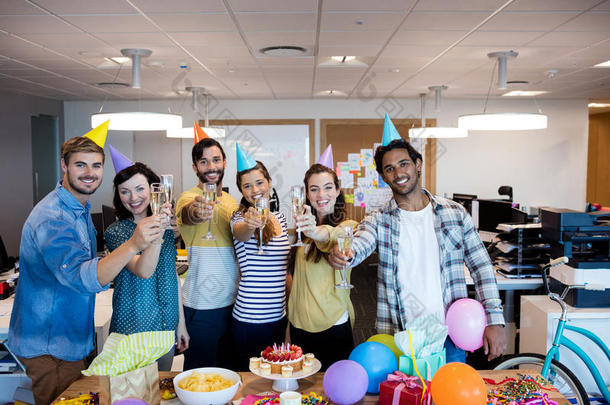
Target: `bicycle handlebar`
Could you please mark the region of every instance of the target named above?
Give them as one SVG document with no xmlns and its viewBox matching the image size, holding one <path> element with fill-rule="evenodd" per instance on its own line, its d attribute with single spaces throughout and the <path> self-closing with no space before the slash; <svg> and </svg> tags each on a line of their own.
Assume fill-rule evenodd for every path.
<svg viewBox="0 0 610 405">
<path fill-rule="evenodd" d="M 547 295 L 551 294 L 548 283 L 548 278 L 547 271 L 551 268 L 561 264 L 566 263 L 568 262 L 568 258 L 566 256 L 562 256 L 562 257 L 555 259 L 551 260 L 549 263 L 544 266 L 542 270 L 542 274 L 543 284 Z"/>
</svg>

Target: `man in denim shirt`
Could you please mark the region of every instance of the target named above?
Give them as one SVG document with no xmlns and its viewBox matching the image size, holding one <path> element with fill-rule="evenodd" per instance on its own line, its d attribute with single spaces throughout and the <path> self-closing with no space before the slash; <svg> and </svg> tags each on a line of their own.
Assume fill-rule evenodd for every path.
<svg viewBox="0 0 610 405">
<path fill-rule="evenodd" d="M 422 156 L 405 140 L 397 139 L 377 148 L 375 155 L 376 170 L 392 190 L 393 198 L 379 210 L 364 218 L 354 236 L 353 249 L 348 255 L 343 255 L 335 245 L 328 259 L 334 268 L 351 267 L 360 263 L 377 248 L 379 255 L 377 313 L 376 326 L 378 333 L 393 333 L 404 330 L 405 323 L 429 316 L 435 317 L 443 322 L 447 308 L 456 300 L 468 297 L 463 266 L 467 266 L 473 279 L 477 297 L 484 307 L 487 319 L 487 326 L 484 333 L 484 350 L 490 360 L 501 355 L 506 348 L 503 313 L 493 268 L 490 259 L 469 215 L 462 206 L 450 200 L 435 196 L 420 187 Z M 465 362 L 465 352 L 454 345 L 448 337 L 445 343 L 447 362 L 457 361 Z"/>
<path fill-rule="evenodd" d="M 76 137 L 65 142 L 61 151 L 61 167 L 64 174 L 62 182 L 35 206 L 24 225 L 20 247 L 20 276 L 11 317 L 8 344 L 26 368 L 26 372 L 33 382 L 33 391 L 36 404 L 49 404 L 74 381 L 87 366 L 85 359 L 94 348 L 94 310 L 96 293 L 108 288 L 109 284 L 128 262 L 160 236 L 160 219 L 154 216 L 140 222 L 132 238 L 101 260 L 96 257 L 96 232 L 91 219 L 89 198 L 101 184 L 105 156 L 102 148 L 86 137 Z"/>
</svg>

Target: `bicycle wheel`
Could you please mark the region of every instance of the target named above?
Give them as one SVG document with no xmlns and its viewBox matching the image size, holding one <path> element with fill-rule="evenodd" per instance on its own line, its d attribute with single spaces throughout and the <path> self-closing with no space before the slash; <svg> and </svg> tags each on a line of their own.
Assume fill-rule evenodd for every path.
<svg viewBox="0 0 610 405">
<path fill-rule="evenodd" d="M 566 366 L 559 362 L 553 360 L 550 367 L 547 379 L 562 395 L 569 399 L 576 399 L 578 405 L 590 405 L 587 393 L 581 383 L 573 373 Z M 533 370 L 541 372 L 545 361 L 545 356 L 535 353 L 525 353 L 508 356 L 502 359 L 495 365 L 494 369 L 499 370 L 521 369 L 526 370 Z"/>
</svg>

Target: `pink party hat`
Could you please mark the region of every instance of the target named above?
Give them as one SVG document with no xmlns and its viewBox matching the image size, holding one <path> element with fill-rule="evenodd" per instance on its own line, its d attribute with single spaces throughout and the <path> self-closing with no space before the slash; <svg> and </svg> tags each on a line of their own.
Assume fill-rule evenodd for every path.
<svg viewBox="0 0 610 405">
<path fill-rule="evenodd" d="M 382 146 L 387 146 L 392 140 L 402 139 L 386 112 L 383 133 L 382 142 Z"/>
<path fill-rule="evenodd" d="M 236 141 L 236 148 L 237 168 L 237 172 L 240 172 L 251 169 L 257 165 L 256 161 L 244 150 L 240 146 Z"/>
<path fill-rule="evenodd" d="M 323 165 L 327 167 L 332 170 L 334 170 L 332 146 L 330 143 L 320 156 L 317 162 L 315 163 Z"/>
<path fill-rule="evenodd" d="M 116 149 L 109 144 L 109 147 L 114 168 L 115 168 L 115 173 L 118 173 L 124 169 L 133 165 L 134 163 L 124 155 Z"/>
</svg>

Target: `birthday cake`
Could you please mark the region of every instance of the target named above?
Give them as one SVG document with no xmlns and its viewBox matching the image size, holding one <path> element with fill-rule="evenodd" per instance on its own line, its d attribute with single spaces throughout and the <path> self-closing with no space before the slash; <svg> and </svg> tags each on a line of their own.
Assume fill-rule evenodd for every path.
<svg viewBox="0 0 610 405">
<path fill-rule="evenodd" d="M 304 357 L 302 349 L 296 345 L 287 343 L 283 343 L 279 346 L 274 343 L 273 347 L 269 346 L 261 352 L 261 364 L 270 364 L 272 374 L 282 374 L 287 373 L 288 367 L 284 368 L 284 373 L 282 373 L 282 367 L 289 366 L 292 368 L 291 373 L 302 370 Z"/>
</svg>

